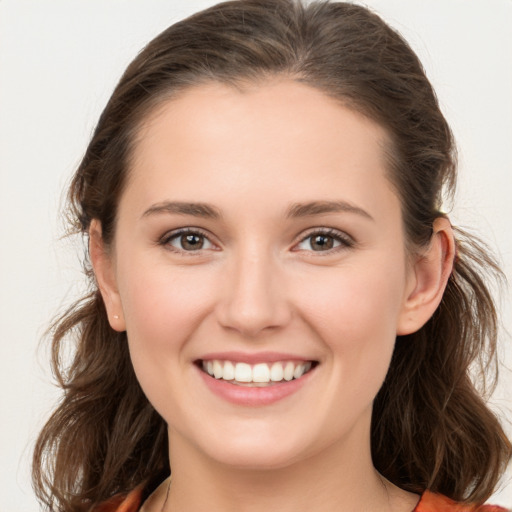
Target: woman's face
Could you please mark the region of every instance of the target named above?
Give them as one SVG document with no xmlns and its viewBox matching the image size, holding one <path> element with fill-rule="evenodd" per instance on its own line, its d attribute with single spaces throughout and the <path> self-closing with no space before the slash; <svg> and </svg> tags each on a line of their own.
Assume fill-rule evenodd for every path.
<svg viewBox="0 0 512 512">
<path fill-rule="evenodd" d="M 367 453 L 372 402 L 386 375 L 397 333 L 404 329 L 407 300 L 416 282 L 406 254 L 399 199 L 387 179 L 384 152 L 386 134 L 379 126 L 308 86 L 284 80 L 239 90 L 218 84 L 201 85 L 168 102 L 150 116 L 141 128 L 126 189 L 120 201 L 114 246 L 109 313 L 117 306 L 120 318 L 112 323 L 116 329 L 126 329 L 135 372 L 149 400 L 168 423 L 171 445 L 226 464 L 259 468 L 280 467 L 326 452 L 340 450 Z"/>
</svg>

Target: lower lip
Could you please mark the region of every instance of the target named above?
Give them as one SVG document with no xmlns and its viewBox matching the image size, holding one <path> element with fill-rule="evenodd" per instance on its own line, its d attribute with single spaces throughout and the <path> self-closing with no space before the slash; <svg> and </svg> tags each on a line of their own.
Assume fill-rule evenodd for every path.
<svg viewBox="0 0 512 512">
<path fill-rule="evenodd" d="M 301 377 L 290 381 L 286 381 L 264 387 L 257 387 L 241 386 L 227 382 L 221 379 L 216 379 L 198 368 L 201 377 L 210 390 L 216 395 L 227 401 L 237 405 L 253 407 L 269 405 L 277 402 L 295 393 L 303 387 L 310 379 L 311 374 L 316 370 L 314 368 Z"/>
</svg>

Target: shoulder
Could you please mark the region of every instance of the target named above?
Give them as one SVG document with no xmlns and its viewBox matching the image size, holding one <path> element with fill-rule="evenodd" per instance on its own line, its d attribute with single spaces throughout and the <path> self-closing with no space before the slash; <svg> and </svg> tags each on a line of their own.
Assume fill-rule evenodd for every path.
<svg viewBox="0 0 512 512">
<path fill-rule="evenodd" d="M 126 495 L 116 495 L 96 508 L 95 508 L 93 512 L 139 512 L 142 502 L 142 495 L 143 491 L 142 487 L 138 487 Z"/>
<path fill-rule="evenodd" d="M 490 505 L 470 505 L 457 503 L 442 495 L 430 492 L 431 491 L 425 491 L 413 512 L 507 512 L 506 508 Z M 126 495 L 118 495 L 105 502 L 94 510 L 94 512 L 139 512 L 142 500 L 142 488 L 138 487 Z"/>
<path fill-rule="evenodd" d="M 122 494 L 118 494 L 94 508 L 92 512 L 144 512 L 150 510 L 156 510 L 159 500 L 164 501 L 170 484 L 170 476 L 159 484 L 155 489 L 152 484 L 142 483 L 130 492 Z"/>
<path fill-rule="evenodd" d="M 472 505 L 457 503 L 442 495 L 430 492 L 429 490 L 425 491 L 413 512 L 507 512 L 507 510 L 499 506 L 487 505 Z"/>
</svg>

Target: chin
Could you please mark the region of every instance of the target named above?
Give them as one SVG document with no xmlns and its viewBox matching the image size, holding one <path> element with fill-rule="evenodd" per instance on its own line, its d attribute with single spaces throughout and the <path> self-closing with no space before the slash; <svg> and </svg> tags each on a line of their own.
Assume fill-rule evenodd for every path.
<svg viewBox="0 0 512 512">
<path fill-rule="evenodd" d="M 206 435 L 196 438 L 195 443 L 190 437 L 188 442 L 192 442 L 197 456 L 206 458 L 211 462 L 242 470 L 274 470 L 287 467 L 307 457 L 314 449 L 307 440 L 302 432 L 300 436 L 295 437 L 288 431 L 281 426 L 277 434 L 275 428 L 257 432 L 253 429 L 239 429 L 246 431 L 234 433 L 225 431 L 225 435 L 219 435 L 218 430 L 215 436 Z"/>
<path fill-rule="evenodd" d="M 288 467 L 305 458 L 305 454 L 300 450 L 288 450 L 278 449 L 274 446 L 270 446 L 262 447 L 258 445 L 253 445 L 244 449 L 240 449 L 240 447 L 230 447 L 222 453 L 212 453 L 210 456 L 223 465 L 241 470 L 252 471 L 266 471 L 277 470 Z"/>
</svg>

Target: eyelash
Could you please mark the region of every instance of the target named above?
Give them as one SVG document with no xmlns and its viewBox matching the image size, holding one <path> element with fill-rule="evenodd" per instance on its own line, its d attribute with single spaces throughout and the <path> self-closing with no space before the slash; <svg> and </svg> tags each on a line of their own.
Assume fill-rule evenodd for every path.
<svg viewBox="0 0 512 512">
<path fill-rule="evenodd" d="M 213 246 L 215 245 L 210 239 L 207 233 L 200 229 L 196 228 L 186 227 L 188 228 L 183 228 L 167 233 L 159 240 L 159 244 L 166 247 L 170 250 L 182 254 L 189 255 L 193 255 L 197 254 L 201 252 L 206 249 L 191 250 L 187 250 L 178 248 L 171 245 L 170 242 L 174 240 L 177 240 L 184 235 L 195 235 L 201 237 Z"/>
<path fill-rule="evenodd" d="M 351 248 L 355 245 L 354 239 L 345 233 L 332 228 L 316 228 L 308 232 L 295 247 L 316 236 L 321 236 L 332 239 L 340 244 L 324 251 L 315 251 L 311 249 L 305 251 L 316 253 L 318 255 L 326 255 Z"/>
<path fill-rule="evenodd" d="M 324 251 L 316 251 L 312 249 L 293 249 L 297 251 L 303 251 L 315 253 L 318 255 L 325 254 L 331 254 L 340 250 L 349 249 L 355 245 L 353 238 L 346 234 L 333 228 L 316 228 L 301 238 L 299 242 L 294 245 L 294 248 L 315 236 L 321 236 L 332 239 L 339 244 Z M 201 237 L 214 247 L 215 245 L 210 239 L 207 233 L 199 228 L 191 228 L 187 227 L 176 230 L 166 234 L 159 240 L 159 244 L 175 252 L 192 256 L 202 252 L 204 250 L 209 250 L 210 248 L 194 250 L 186 250 L 175 247 L 169 242 L 177 240 L 184 235 L 193 235 Z"/>
</svg>

